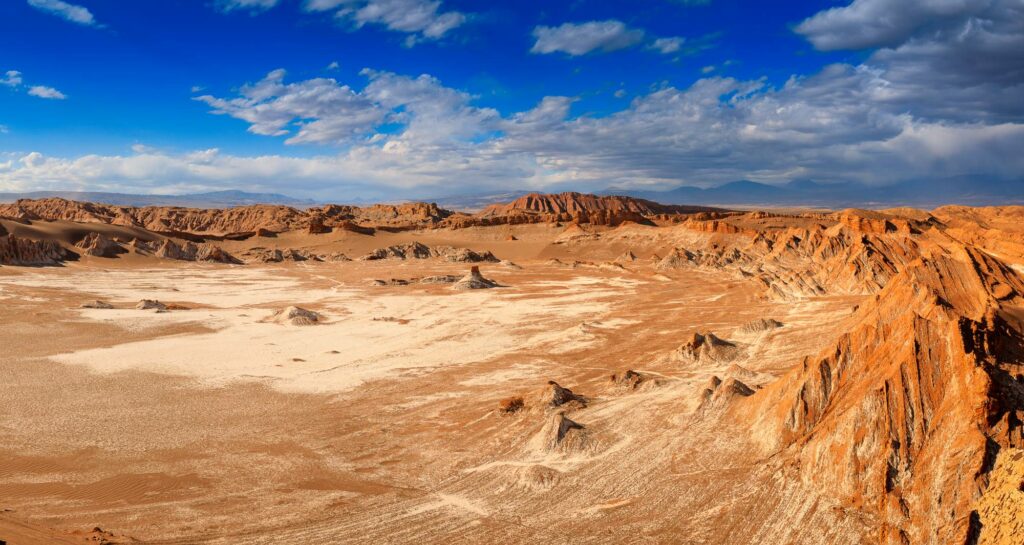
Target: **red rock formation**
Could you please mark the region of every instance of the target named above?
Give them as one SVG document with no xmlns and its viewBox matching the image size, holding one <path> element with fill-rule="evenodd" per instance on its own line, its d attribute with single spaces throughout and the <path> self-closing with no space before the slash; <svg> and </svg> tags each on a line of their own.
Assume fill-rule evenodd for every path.
<svg viewBox="0 0 1024 545">
<path fill-rule="evenodd" d="M 309 218 L 307 230 L 308 234 L 323 234 L 331 232 L 331 227 L 325 225 L 324 218 L 321 216 L 314 215 Z"/>
<path fill-rule="evenodd" d="M 434 226 L 450 215 L 450 211 L 440 209 L 436 204 L 416 203 L 393 205 L 376 205 L 364 208 L 332 205 L 301 211 L 290 207 L 273 205 L 257 205 L 220 209 L 198 209 L 174 207 L 122 207 L 52 198 L 36 200 L 23 199 L 11 204 L 0 204 L 0 215 L 22 220 L 62 220 L 86 223 L 100 223 L 140 227 L 163 234 L 179 233 L 227 237 L 264 236 L 274 233 L 308 228 L 312 218 L 320 218 L 326 227 L 348 223 L 351 231 L 361 228 L 385 227 L 396 230 L 422 228 Z"/>
<path fill-rule="evenodd" d="M 1002 263 L 970 247 L 933 248 L 896 275 L 870 303 L 863 305 L 851 319 L 849 330 L 831 346 L 767 388 L 735 405 L 736 414 L 762 414 L 754 432 L 774 451 L 784 451 L 797 466 L 804 481 L 819 490 L 833 491 L 850 505 L 878 514 L 880 544 L 972 544 L 982 532 L 971 504 L 986 486 L 993 458 L 1000 449 L 1024 447 L 1021 431 L 1024 418 L 1024 385 L 1019 378 L 1024 372 L 1024 337 L 1017 307 L 1024 303 L 1024 281 Z"/>
<path fill-rule="evenodd" d="M 491 205 L 472 218 L 462 216 L 450 219 L 448 225 L 456 227 L 479 225 L 568 222 L 615 226 L 625 222 L 649 224 L 651 217 L 662 215 L 690 214 L 717 210 L 706 207 L 665 205 L 645 200 L 622 196 L 600 196 L 568 192 L 557 194 L 545 194 L 533 193 L 522 197 L 510 203 Z"/>
</svg>

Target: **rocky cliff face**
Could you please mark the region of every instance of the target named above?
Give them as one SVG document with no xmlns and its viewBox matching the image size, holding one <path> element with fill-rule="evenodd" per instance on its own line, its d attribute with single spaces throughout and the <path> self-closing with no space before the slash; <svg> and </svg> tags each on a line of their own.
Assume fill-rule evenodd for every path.
<svg viewBox="0 0 1024 545">
<path fill-rule="evenodd" d="M 971 247 L 952 245 L 931 249 L 894 276 L 870 303 L 863 305 L 850 320 L 849 330 L 832 345 L 756 395 L 737 401 L 736 414 L 760 415 L 753 432 L 773 452 L 797 467 L 804 481 L 816 489 L 833 491 L 850 505 L 878 515 L 879 544 L 973 544 L 985 534 L 974 504 L 986 489 L 994 460 L 1001 449 L 1022 447 L 1021 424 L 1024 413 L 1024 339 L 1020 314 L 1024 281 L 1005 265 Z"/>
<path fill-rule="evenodd" d="M 0 204 L 0 215 L 21 220 L 67 221 L 110 224 L 137 227 L 168 235 L 192 235 L 237 238 L 263 233 L 306 230 L 312 233 L 325 233 L 337 228 L 346 231 L 372 233 L 374 229 L 394 231 L 442 227 L 457 228 L 476 226 L 567 221 L 605 225 L 617 225 L 625 221 L 648 222 L 650 218 L 664 218 L 674 215 L 713 211 L 705 207 L 670 206 L 628 197 L 603 197 L 573 193 L 553 195 L 532 194 L 505 205 L 495 205 L 476 215 L 462 214 L 443 209 L 432 203 L 379 204 L 366 207 L 329 205 L 302 210 L 278 205 L 256 205 L 222 209 L 198 209 L 174 207 L 125 207 L 73 201 L 56 198 L 33 200 L 24 199 L 11 204 Z"/>
<path fill-rule="evenodd" d="M 54 241 L 35 241 L 22 238 L 9 234 L 2 234 L 6 231 L 0 226 L 0 264 L 26 266 L 57 265 L 68 257 L 67 251 Z"/>
<path fill-rule="evenodd" d="M 410 229 L 434 226 L 452 214 L 432 204 L 414 203 L 395 205 L 376 205 L 364 208 L 333 205 L 301 211 L 290 207 L 271 205 L 256 205 L 222 209 L 196 209 L 173 207 L 121 207 L 53 198 L 37 200 L 20 200 L 12 204 L 0 204 L 0 215 L 22 220 L 62 220 L 86 223 L 101 223 L 139 227 L 158 233 L 171 234 L 179 233 L 212 236 L 240 236 L 253 235 L 259 232 L 279 232 L 307 229 L 318 222 L 325 233 L 335 226 L 346 226 L 349 231 L 353 223 L 363 226 L 399 229 Z"/>
</svg>

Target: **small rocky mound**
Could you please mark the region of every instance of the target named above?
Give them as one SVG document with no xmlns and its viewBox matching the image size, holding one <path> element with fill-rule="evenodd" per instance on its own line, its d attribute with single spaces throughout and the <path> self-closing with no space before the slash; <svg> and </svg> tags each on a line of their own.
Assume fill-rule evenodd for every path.
<svg viewBox="0 0 1024 545">
<path fill-rule="evenodd" d="M 433 254 L 450 262 L 467 262 L 474 263 L 485 262 L 496 263 L 501 261 L 489 251 L 480 253 L 464 248 L 457 248 L 445 246 L 436 247 L 431 250 Z"/>
<path fill-rule="evenodd" d="M 375 279 L 370 281 L 370 286 L 406 286 L 411 283 L 409 280 L 403 279 L 392 278 L 387 280 Z"/>
<path fill-rule="evenodd" d="M 576 223 L 572 223 L 561 233 L 553 240 L 554 244 L 562 244 L 579 240 L 598 237 L 599 235 L 589 232 Z"/>
<path fill-rule="evenodd" d="M 272 321 L 279 324 L 302 326 L 315 325 L 321 322 L 322 318 L 318 313 L 295 306 L 290 306 L 276 313 L 272 317 Z"/>
<path fill-rule="evenodd" d="M 623 264 L 636 262 L 638 258 L 632 251 L 628 250 L 622 254 L 615 259 L 613 262 Z"/>
<path fill-rule="evenodd" d="M 217 246 L 206 244 L 199 245 L 190 241 L 180 244 L 170 239 L 166 239 L 154 253 L 155 256 L 160 258 L 184 261 L 197 261 L 216 262 L 228 264 L 241 264 L 242 262 Z"/>
<path fill-rule="evenodd" d="M 419 280 L 419 284 L 453 284 L 464 278 L 457 275 L 434 275 L 424 277 Z"/>
<path fill-rule="evenodd" d="M 108 258 L 112 258 L 127 251 L 113 240 L 102 234 L 98 233 L 89 233 L 74 246 L 80 249 L 82 254 L 95 257 Z"/>
<path fill-rule="evenodd" d="M 468 274 L 453 284 L 451 289 L 458 290 L 464 290 L 487 289 L 499 287 L 498 283 L 482 276 L 478 266 L 473 266 Z"/>
<path fill-rule="evenodd" d="M 347 262 L 353 260 L 343 253 L 339 252 L 334 252 L 323 256 L 319 256 L 320 260 L 331 262 Z"/>
<path fill-rule="evenodd" d="M 525 402 L 523 398 L 519 396 L 514 396 L 501 400 L 499 403 L 499 412 L 502 414 L 511 414 L 519 412 L 525 408 Z"/>
<path fill-rule="evenodd" d="M 412 258 L 419 259 L 426 259 L 432 257 L 431 251 L 429 247 L 419 242 L 413 242 L 407 244 L 395 245 L 375 250 L 360 258 L 361 261 L 367 261 L 387 259 L 408 259 Z"/>
<path fill-rule="evenodd" d="M 160 246 L 157 242 L 141 240 L 137 238 L 133 238 L 128 244 L 128 249 L 133 253 L 143 255 L 153 254 Z"/>
<path fill-rule="evenodd" d="M 731 377 L 723 381 L 716 376 L 712 376 L 708 384 L 701 393 L 701 402 L 698 408 L 698 413 L 705 413 L 711 410 L 719 410 L 725 408 L 733 399 L 748 397 L 754 394 L 754 390 L 739 380 Z"/>
<path fill-rule="evenodd" d="M 563 387 L 554 381 L 549 381 L 546 386 L 541 395 L 541 405 L 553 408 L 566 406 L 568 408 L 585 408 L 587 404 L 587 399 L 583 396 L 576 394 L 572 390 Z"/>
<path fill-rule="evenodd" d="M 768 319 L 760 318 L 762 319 L 755 320 L 742 325 L 737 331 L 740 333 L 758 333 L 784 327 L 782 323 L 773 319 Z"/>
<path fill-rule="evenodd" d="M 69 535 L 82 542 L 91 543 L 98 545 L 117 545 L 131 543 L 138 543 L 135 539 L 125 536 L 112 533 L 97 526 L 88 531 L 78 530 L 69 532 Z M 0 545 L 6 543 L 0 540 Z"/>
<path fill-rule="evenodd" d="M 581 451 L 586 447 L 587 439 L 584 426 L 568 418 L 565 413 L 561 411 L 550 416 L 544 425 L 531 441 L 531 445 L 535 450 L 550 452 L 558 450 L 565 451 Z"/>
<path fill-rule="evenodd" d="M 660 380 L 647 374 L 628 369 L 620 373 L 615 373 L 610 376 L 610 383 L 614 386 L 629 390 L 635 390 L 643 386 L 650 384 L 658 384 Z"/>
<path fill-rule="evenodd" d="M 771 376 L 751 370 L 734 363 L 728 366 L 725 371 L 725 376 L 743 381 L 746 384 L 752 384 L 761 381 Z"/>
<path fill-rule="evenodd" d="M 212 262 L 228 264 L 242 264 L 242 262 L 221 248 L 217 246 L 206 244 L 198 245 L 195 261 Z"/>
<path fill-rule="evenodd" d="M 153 300 L 144 299 L 137 304 L 135 308 L 139 310 L 155 310 L 159 312 L 167 311 L 167 306 L 159 301 Z"/>
<path fill-rule="evenodd" d="M 665 257 L 656 263 L 656 268 L 660 270 L 671 270 L 684 268 L 693 264 L 694 260 L 694 255 L 686 250 L 677 249 L 675 249 Z"/>
<path fill-rule="evenodd" d="M 81 304 L 81 308 L 88 309 L 113 309 L 114 307 L 110 304 L 106 302 L 99 300 L 92 301 Z"/>
<path fill-rule="evenodd" d="M 731 361 L 739 355 L 740 349 L 736 344 L 722 339 L 711 333 L 703 333 L 696 332 L 690 340 L 675 351 L 674 355 L 677 360 L 695 362 L 720 362 Z"/>
</svg>

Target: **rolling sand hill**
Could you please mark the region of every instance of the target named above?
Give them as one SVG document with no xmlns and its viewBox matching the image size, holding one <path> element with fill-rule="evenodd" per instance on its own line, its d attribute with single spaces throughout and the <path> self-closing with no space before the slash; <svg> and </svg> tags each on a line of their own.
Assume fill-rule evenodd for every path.
<svg viewBox="0 0 1024 545">
<path fill-rule="evenodd" d="M 469 215 L 422 203 L 305 209 L 262 205 L 223 209 L 112 206 L 53 199 L 0 205 L 0 408 L 0 538 L 10 543 L 392 543 L 955 544 L 1019 544 L 1024 530 L 1024 234 L 1019 207 L 774 213 L 667 206 L 630 198 L 563 194 L 531 195 Z"/>
</svg>

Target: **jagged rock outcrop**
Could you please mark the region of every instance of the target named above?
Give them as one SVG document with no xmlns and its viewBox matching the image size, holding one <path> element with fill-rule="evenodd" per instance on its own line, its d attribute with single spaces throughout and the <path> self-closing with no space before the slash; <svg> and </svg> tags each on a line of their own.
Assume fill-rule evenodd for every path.
<svg viewBox="0 0 1024 545">
<path fill-rule="evenodd" d="M 94 232 L 88 234 L 81 240 L 75 244 L 76 248 L 80 249 L 82 254 L 96 257 L 111 258 L 127 252 L 123 247 L 103 234 Z"/>
<path fill-rule="evenodd" d="M 241 261 L 219 247 L 211 244 L 199 244 L 189 241 L 180 244 L 171 239 L 165 239 L 153 254 L 158 258 L 186 261 L 213 262 L 229 264 L 241 264 Z"/>
<path fill-rule="evenodd" d="M 488 251 L 480 253 L 464 248 L 457 248 L 449 246 L 441 246 L 431 247 L 419 242 L 414 242 L 377 249 L 358 259 L 364 261 L 388 259 L 419 259 L 440 258 L 450 262 L 498 262 L 501 261 Z"/>
<path fill-rule="evenodd" d="M 709 332 L 705 333 L 695 332 L 689 341 L 680 346 L 669 355 L 670 360 L 685 363 L 718 363 L 731 361 L 739 357 L 743 351 L 736 343 L 724 340 Z"/>
<path fill-rule="evenodd" d="M 930 249 L 897 274 L 880 293 L 851 316 L 847 332 L 817 356 L 806 358 L 799 367 L 758 393 L 736 404 L 736 413 L 761 415 L 752 430 L 770 451 L 792 458 L 804 481 L 816 489 L 831 491 L 850 505 L 876 513 L 881 544 L 924 544 L 975 543 L 986 539 L 973 504 L 988 488 L 993 461 L 1001 450 L 1023 448 L 1022 425 L 1024 414 L 1024 326 L 1019 309 L 1024 302 L 1024 280 L 1004 264 L 974 248 L 954 244 Z"/>
<path fill-rule="evenodd" d="M 728 377 L 724 381 L 716 376 L 711 376 L 708 384 L 701 392 L 701 401 L 696 413 L 706 416 L 708 412 L 720 411 L 728 408 L 735 400 L 753 395 L 755 391 L 736 377 Z"/>
<path fill-rule="evenodd" d="M 69 257 L 69 252 L 56 242 L 49 240 L 32 240 L 15 236 L 11 233 L 5 236 L 0 234 L 0 264 L 4 265 L 27 266 L 50 266 L 60 264 Z"/>
<path fill-rule="evenodd" d="M 694 264 L 694 254 L 684 249 L 676 248 L 669 252 L 666 256 L 656 263 L 655 268 L 659 270 L 673 270 L 685 268 Z"/>
</svg>

